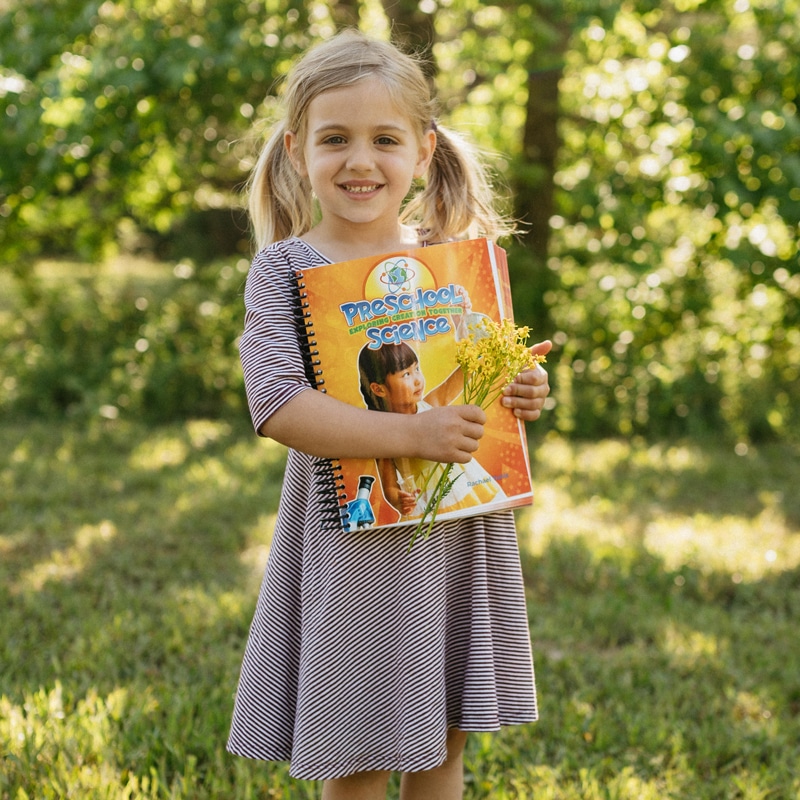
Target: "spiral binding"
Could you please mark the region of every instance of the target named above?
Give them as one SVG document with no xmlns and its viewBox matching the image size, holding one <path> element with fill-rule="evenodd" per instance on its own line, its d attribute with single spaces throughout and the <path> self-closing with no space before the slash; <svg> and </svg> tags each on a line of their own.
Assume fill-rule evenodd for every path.
<svg viewBox="0 0 800 800">
<path fill-rule="evenodd" d="M 296 303 L 294 311 L 295 320 L 302 345 L 302 353 L 306 374 L 311 384 L 320 391 L 325 393 L 323 373 L 313 327 L 313 323 L 304 284 L 302 271 L 296 270 L 292 274 L 297 286 Z"/>
<path fill-rule="evenodd" d="M 307 300 L 302 270 L 292 270 L 291 276 L 296 286 L 294 316 L 301 345 L 301 349 L 306 375 L 309 381 L 318 391 L 325 393 L 323 370 L 314 331 L 312 317 Z M 329 511 L 323 512 L 322 524 L 346 531 L 349 525 L 349 514 L 346 507 L 347 497 L 345 491 L 344 476 L 341 470 L 341 462 L 337 459 L 318 458 L 314 460 L 313 468 L 324 491 L 331 501 Z"/>
</svg>

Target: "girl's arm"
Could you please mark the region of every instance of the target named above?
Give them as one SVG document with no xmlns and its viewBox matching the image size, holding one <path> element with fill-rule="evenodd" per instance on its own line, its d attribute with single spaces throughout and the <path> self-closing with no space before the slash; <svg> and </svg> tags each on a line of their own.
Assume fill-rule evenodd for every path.
<svg viewBox="0 0 800 800">
<path fill-rule="evenodd" d="M 381 488 L 386 499 L 401 515 L 408 515 L 413 511 L 416 504 L 416 497 L 413 493 L 401 490 L 394 459 L 377 459 Z"/>
<path fill-rule="evenodd" d="M 445 406 L 453 402 L 463 391 L 464 385 L 463 374 L 460 367 L 456 367 L 450 375 L 441 383 L 429 392 L 425 397 L 426 402 L 435 407 L 441 406 Z"/>
<path fill-rule="evenodd" d="M 477 449 L 486 419 L 485 413 L 477 406 L 463 405 L 434 408 L 423 414 L 401 414 L 366 410 L 355 407 L 313 389 L 298 394 L 283 405 L 261 425 L 259 432 L 287 446 L 315 456 L 327 458 L 388 458 L 411 457 L 443 462 L 467 463 Z"/>
<path fill-rule="evenodd" d="M 477 449 L 486 418 L 485 414 L 478 406 L 464 405 L 434 407 L 424 414 L 406 415 L 360 409 L 309 388 L 291 399 L 263 423 L 259 432 L 288 446 L 316 456 L 330 458 L 387 458 L 412 457 L 444 462 L 467 463 Z M 505 390 L 501 401 L 504 407 L 511 409 L 518 418 L 528 421 L 538 420 L 550 390 L 547 372 L 540 366 L 521 373 Z M 531 351 L 545 356 L 553 346 L 549 340 L 533 346 Z"/>
<path fill-rule="evenodd" d="M 478 407 L 435 408 L 420 416 L 371 411 L 346 404 L 310 387 L 297 338 L 297 323 L 293 313 L 296 287 L 291 277 L 287 243 L 279 243 L 256 255 L 248 277 L 245 292 L 245 329 L 240 341 L 240 350 L 249 405 L 254 424 L 259 433 L 310 455 L 329 458 L 392 458 L 406 456 L 438 461 L 466 463 L 477 448 L 486 417 Z"/>
</svg>

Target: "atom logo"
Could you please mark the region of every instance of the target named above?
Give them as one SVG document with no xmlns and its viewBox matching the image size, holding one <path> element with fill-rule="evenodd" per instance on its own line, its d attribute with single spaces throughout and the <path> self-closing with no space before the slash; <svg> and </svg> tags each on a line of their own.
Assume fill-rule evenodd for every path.
<svg viewBox="0 0 800 800">
<path fill-rule="evenodd" d="M 372 267 L 364 282 L 364 299 L 368 300 L 385 297 L 391 294 L 398 295 L 412 292 L 418 289 L 436 289 L 436 281 L 425 263 L 406 253 L 395 252 L 387 258 L 383 258 Z"/>
<path fill-rule="evenodd" d="M 416 275 L 415 271 L 411 268 L 406 258 L 400 258 L 393 261 L 385 261 L 383 264 L 383 272 L 380 276 L 380 281 L 388 287 L 389 291 L 395 292 L 408 290 L 412 281 Z"/>
</svg>

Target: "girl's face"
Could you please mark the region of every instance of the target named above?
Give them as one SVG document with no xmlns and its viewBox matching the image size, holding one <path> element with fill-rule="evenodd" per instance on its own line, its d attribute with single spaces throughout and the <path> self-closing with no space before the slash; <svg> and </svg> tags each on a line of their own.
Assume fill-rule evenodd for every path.
<svg viewBox="0 0 800 800">
<path fill-rule="evenodd" d="M 394 105 L 382 83 L 376 77 L 367 77 L 350 86 L 326 91 L 311 100 L 307 111 L 305 140 L 301 149 L 295 132 L 287 132 L 285 142 L 291 161 L 300 174 L 307 177 L 318 199 L 322 213 L 322 226 L 335 226 L 337 231 L 365 232 L 368 226 L 375 226 L 376 233 L 385 225 L 397 229 L 399 211 L 414 178 L 425 174 L 435 146 L 435 133 L 428 130 L 420 140 L 413 123 Z"/>
<path fill-rule="evenodd" d="M 372 383 L 370 387 L 375 395 L 383 399 L 388 411 L 399 413 L 414 414 L 417 410 L 417 405 L 424 395 L 425 383 L 424 377 L 418 361 L 414 363 L 405 369 L 385 375 L 384 384 Z"/>
</svg>

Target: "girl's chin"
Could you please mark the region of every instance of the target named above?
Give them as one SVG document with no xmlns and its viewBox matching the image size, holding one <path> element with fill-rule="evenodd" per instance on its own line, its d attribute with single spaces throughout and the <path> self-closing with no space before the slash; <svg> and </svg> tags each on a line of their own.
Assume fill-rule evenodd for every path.
<svg viewBox="0 0 800 800">
<path fill-rule="evenodd" d="M 415 403 L 414 405 L 410 406 L 404 406 L 396 408 L 391 408 L 388 410 L 394 413 L 407 414 L 411 415 L 417 413 L 417 407 Z"/>
</svg>

